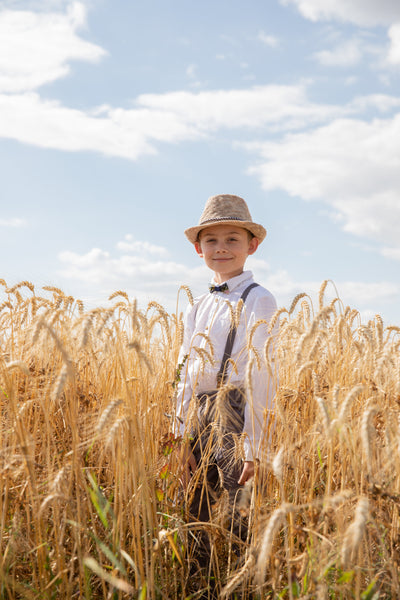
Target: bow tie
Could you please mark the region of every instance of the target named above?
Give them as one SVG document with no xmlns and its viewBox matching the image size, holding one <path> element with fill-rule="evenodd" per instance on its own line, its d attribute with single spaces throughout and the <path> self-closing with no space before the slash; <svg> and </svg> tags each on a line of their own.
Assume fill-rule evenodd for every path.
<svg viewBox="0 0 400 600">
<path fill-rule="evenodd" d="M 227 283 L 223 283 L 222 285 L 217 285 L 211 284 L 209 285 L 209 289 L 210 293 L 218 292 L 222 292 L 229 291 L 229 288 Z"/>
</svg>

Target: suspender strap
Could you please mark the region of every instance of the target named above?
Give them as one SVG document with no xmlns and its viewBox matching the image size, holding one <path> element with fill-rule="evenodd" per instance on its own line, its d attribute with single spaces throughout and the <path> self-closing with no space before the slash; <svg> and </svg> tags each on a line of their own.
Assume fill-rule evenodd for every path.
<svg viewBox="0 0 400 600">
<path fill-rule="evenodd" d="M 217 375 L 217 386 L 219 387 L 225 382 L 226 378 L 226 372 L 228 364 L 229 359 L 230 359 L 236 335 L 237 329 L 235 323 L 232 323 L 227 339 L 221 364 L 219 371 Z M 259 286 L 259 283 L 252 283 L 243 292 L 239 301 L 242 300 L 244 304 L 247 297 L 252 288 Z"/>
</svg>

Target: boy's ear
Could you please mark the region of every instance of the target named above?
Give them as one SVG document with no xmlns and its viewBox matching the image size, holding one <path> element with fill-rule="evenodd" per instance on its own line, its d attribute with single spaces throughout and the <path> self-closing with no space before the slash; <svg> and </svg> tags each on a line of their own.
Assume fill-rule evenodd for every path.
<svg viewBox="0 0 400 600">
<path fill-rule="evenodd" d="M 258 238 L 254 237 L 250 240 L 249 245 L 248 254 L 251 255 L 255 253 L 259 245 L 259 241 Z"/>
<path fill-rule="evenodd" d="M 203 253 L 202 252 L 200 243 L 197 241 L 194 243 L 195 249 L 197 253 L 201 258 L 203 257 Z"/>
</svg>

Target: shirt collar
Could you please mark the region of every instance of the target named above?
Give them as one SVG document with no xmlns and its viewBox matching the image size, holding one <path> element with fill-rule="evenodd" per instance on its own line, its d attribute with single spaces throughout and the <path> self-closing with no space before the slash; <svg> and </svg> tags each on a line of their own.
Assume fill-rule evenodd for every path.
<svg viewBox="0 0 400 600">
<path fill-rule="evenodd" d="M 228 284 L 229 292 L 231 292 L 238 287 L 244 282 L 253 277 L 252 272 L 249 270 L 245 271 L 244 270 L 241 274 L 223 282 L 221 283 L 226 283 Z M 216 284 L 216 283 L 213 279 L 211 283 Z"/>
</svg>

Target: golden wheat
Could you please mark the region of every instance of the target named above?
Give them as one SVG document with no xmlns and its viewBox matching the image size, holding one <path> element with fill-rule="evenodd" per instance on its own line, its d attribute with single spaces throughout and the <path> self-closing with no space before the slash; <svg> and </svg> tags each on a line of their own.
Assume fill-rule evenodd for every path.
<svg viewBox="0 0 400 600">
<path fill-rule="evenodd" d="M 194 569 L 191 547 L 202 530 L 210 537 L 217 592 L 224 598 L 236 593 L 245 599 L 255 592 L 263 600 L 279 596 L 313 598 L 400 598 L 399 572 L 400 432 L 400 326 L 385 326 L 379 315 L 364 324 L 357 309 L 343 307 L 338 297 L 324 306 L 327 281 L 320 287 L 315 318 L 311 299 L 305 292 L 295 297 L 289 309 L 279 308 L 267 326 L 274 336 L 266 337 L 262 356 L 254 350 L 254 335 L 261 336 L 261 321 L 249 331 L 246 382 L 250 406 L 255 369 L 265 366 L 279 381 L 273 417 L 268 413 L 256 474 L 236 506 L 250 522 L 248 542 L 235 541 L 243 554 L 243 561 L 234 566 L 235 535 L 224 527 L 228 508 L 224 497 L 216 504 L 211 523 L 188 523 L 179 462 L 182 442 L 173 432 L 177 358 L 183 334 L 182 314 L 170 314 L 156 301 L 143 310 L 120 289 L 109 297 L 115 304 L 85 312 L 83 303 L 53 286 L 45 286 L 42 298 L 28 280 L 9 286 L 3 279 L 0 301 L 0 404 L 2 445 L 0 451 L 0 596 L 12 600 L 23 598 L 118 598 L 179 599 L 206 591 L 207 583 Z M 215 361 L 212 344 L 204 333 L 193 348 L 203 365 Z M 222 424 L 231 416 L 226 412 L 225 387 L 217 397 L 216 418 Z M 231 459 L 243 455 L 243 439 L 238 439 Z M 203 472 L 197 470 L 190 486 L 201 485 Z M 232 309 L 232 322 L 239 324 L 240 312 Z M 215 439 L 221 434 L 221 425 L 215 424 Z M 191 304 L 190 289 L 182 286 Z"/>
</svg>

